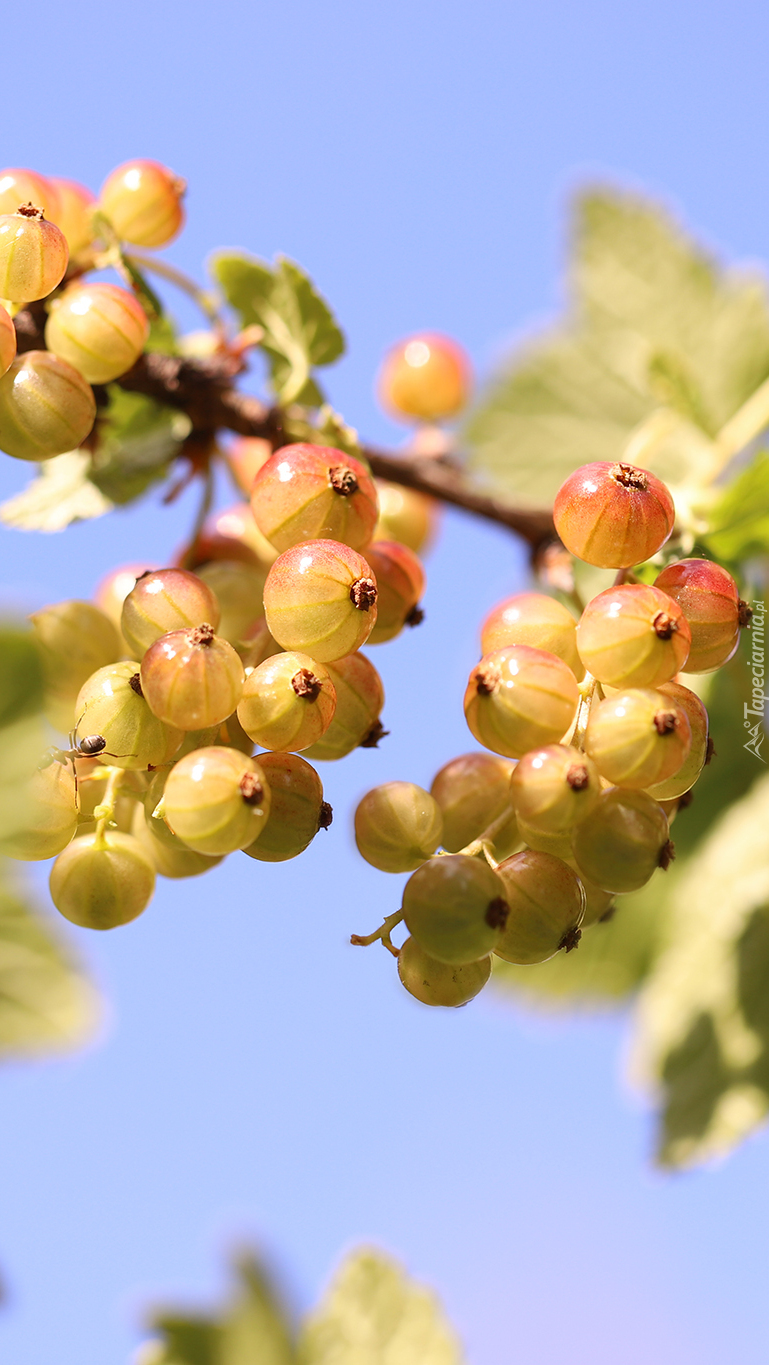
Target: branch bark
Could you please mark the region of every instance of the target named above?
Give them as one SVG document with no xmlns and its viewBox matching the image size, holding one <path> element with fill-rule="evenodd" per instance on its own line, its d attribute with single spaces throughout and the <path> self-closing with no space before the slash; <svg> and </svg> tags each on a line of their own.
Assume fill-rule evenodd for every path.
<svg viewBox="0 0 769 1365">
<path fill-rule="evenodd" d="M 235 388 L 234 379 L 243 366 L 235 359 L 224 357 L 194 359 L 146 352 L 118 382 L 126 391 L 140 393 L 189 416 L 195 434 L 206 435 L 224 429 L 240 435 L 267 439 L 276 449 L 294 439 L 284 429 L 282 412 Z M 421 492 L 513 531 L 528 542 L 534 553 L 556 538 L 551 511 L 544 509 L 524 509 L 474 490 L 466 483 L 459 465 L 448 459 L 394 453 L 364 444 L 363 452 L 375 476 Z M 34 304 L 15 315 L 19 351 L 44 348 L 45 313 Z"/>
</svg>

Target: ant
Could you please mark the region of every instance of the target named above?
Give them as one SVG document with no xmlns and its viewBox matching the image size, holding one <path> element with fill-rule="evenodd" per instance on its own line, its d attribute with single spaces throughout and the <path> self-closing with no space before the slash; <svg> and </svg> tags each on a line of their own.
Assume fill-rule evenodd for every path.
<svg viewBox="0 0 769 1365">
<path fill-rule="evenodd" d="M 65 750 L 54 745 L 46 752 L 45 760 L 40 767 L 46 767 L 55 761 L 64 765 L 71 761 L 74 779 L 76 799 L 78 795 L 78 777 L 76 763 L 76 758 L 93 758 L 98 756 L 121 757 L 136 757 L 132 754 L 116 754 L 106 749 L 106 739 L 102 736 L 97 734 L 85 736 L 81 740 L 76 736 L 80 721 L 70 732 L 68 738 L 69 748 Z"/>
</svg>

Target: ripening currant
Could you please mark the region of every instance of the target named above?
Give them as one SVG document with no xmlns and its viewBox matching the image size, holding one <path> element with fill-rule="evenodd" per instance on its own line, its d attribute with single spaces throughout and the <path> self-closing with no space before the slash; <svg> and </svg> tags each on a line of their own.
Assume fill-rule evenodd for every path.
<svg viewBox="0 0 769 1365">
<path fill-rule="evenodd" d="M 166 782 L 164 794 L 165 819 L 175 834 L 197 853 L 217 855 L 244 849 L 257 839 L 266 825 L 270 812 L 271 793 L 264 771 L 256 760 L 237 750 L 215 746 L 191 752 L 173 766 Z"/>
<path fill-rule="evenodd" d="M 461 965 L 479 960 L 489 955 L 499 943 L 509 912 L 504 882 L 485 861 L 461 854 L 446 854 L 426 861 L 412 875 L 403 892 L 403 910 L 406 927 L 422 949 L 441 962 Z"/>
<path fill-rule="evenodd" d="M 6 309 L 0 306 L 0 377 L 6 373 L 16 356 L 17 344 L 16 331 L 11 317 Z"/>
<path fill-rule="evenodd" d="M 691 728 L 686 711 L 671 697 L 653 689 L 623 689 L 591 708 L 585 739 L 585 751 L 594 761 L 602 777 L 611 784 L 627 788 L 642 789 L 671 777 L 678 772 L 689 755 L 692 741 Z"/>
<path fill-rule="evenodd" d="M 278 552 L 262 534 L 256 524 L 249 503 L 239 503 L 213 515 L 206 522 L 200 535 L 185 554 L 185 561 L 194 567 L 219 559 L 243 561 L 267 570 L 278 556 Z"/>
<path fill-rule="evenodd" d="M 59 208 L 53 215 L 48 210 L 46 216 L 52 219 L 61 230 L 67 241 L 70 258 L 85 250 L 94 240 L 93 213 L 96 203 L 96 198 L 89 189 L 77 182 L 67 179 L 52 177 L 49 182 L 58 196 Z M 32 198 L 32 202 L 37 202 L 33 196 L 26 196 Z"/>
<path fill-rule="evenodd" d="M 245 675 L 242 663 L 232 646 L 216 635 L 210 624 L 204 623 L 191 629 L 172 631 L 156 640 L 145 653 L 141 661 L 140 678 L 143 693 L 152 712 L 167 725 L 184 730 L 195 730 L 220 724 L 235 711 L 242 695 Z"/>
<path fill-rule="evenodd" d="M 367 861 L 382 871 L 396 873 L 414 870 L 433 854 L 442 840 L 442 818 L 440 809 L 431 795 L 414 783 L 395 781 L 378 786 L 367 793 L 359 803 L 355 815 L 355 836 L 358 850 Z"/>
<path fill-rule="evenodd" d="M 570 668 L 554 654 L 526 646 L 515 646 L 495 651 L 484 657 L 471 673 L 465 695 L 465 714 L 469 728 L 478 741 L 493 752 L 512 758 L 519 758 L 538 745 L 556 742 L 565 734 L 575 717 L 579 696 L 576 680 Z"/>
<path fill-rule="evenodd" d="M 139 301 L 124 288 L 106 283 L 74 283 L 52 301 L 45 329 L 45 339 L 48 350 L 74 367 L 90 384 L 105 384 L 121 376 L 132 367 L 142 352 L 149 335 L 149 321 Z"/>
<path fill-rule="evenodd" d="M 572 671 L 578 682 L 582 680 L 585 670 L 577 649 L 575 618 L 569 610 L 554 598 L 540 593 L 526 592 L 517 594 L 499 603 L 486 617 L 481 628 L 481 648 L 484 655 L 509 646 L 523 645 L 547 651 L 562 659 Z"/>
<path fill-rule="evenodd" d="M 13 807 L 4 812 L 4 826 L 0 839 L 0 855 L 26 861 L 44 860 L 57 855 L 66 847 L 74 836 L 78 826 L 78 802 L 72 765 L 54 760 L 34 771 L 19 791 Z"/>
<path fill-rule="evenodd" d="M 283 648 L 307 653 L 318 662 L 328 663 L 352 653 L 365 643 L 376 621 L 377 585 L 372 571 L 366 560 L 352 548 L 332 540 L 317 539 L 294 546 L 279 556 L 269 571 L 264 590 L 265 615 L 270 632 Z"/>
<path fill-rule="evenodd" d="M 257 473 L 273 454 L 272 444 L 265 439 L 253 437 L 238 437 L 224 452 L 226 463 L 236 485 L 246 496 L 250 495 Z"/>
<path fill-rule="evenodd" d="M 580 655 L 588 671 L 602 683 L 618 688 L 655 687 L 671 679 L 685 664 L 691 644 L 691 631 L 683 611 L 675 601 L 657 588 L 641 584 L 632 585 L 624 584 L 600 593 L 588 603 L 577 626 L 577 642 Z"/>
<path fill-rule="evenodd" d="M 170 568 L 142 574 L 124 600 L 121 616 L 121 629 L 125 639 L 137 657 L 141 658 L 153 643 L 167 633 L 208 623 L 217 629 L 220 621 L 219 604 L 211 588 L 194 574 L 184 569 Z"/>
<path fill-rule="evenodd" d="M 653 473 L 625 463 L 597 462 L 582 467 L 569 476 L 557 493 L 554 505 L 554 520 L 557 533 L 568 551 L 593 566 L 616 569 L 630 567 L 647 559 L 658 551 L 672 533 L 676 511 L 667 487 Z"/>
<path fill-rule="evenodd" d="M 566 744 L 555 744 L 529 750 L 515 767 L 511 777 L 510 794 L 517 817 L 526 827 L 546 834 L 559 835 L 566 834 L 593 809 L 601 790 L 600 774 L 591 757 Z"/>
<path fill-rule="evenodd" d="M 486 957 L 474 962 L 453 965 L 440 962 L 428 954 L 413 937 L 408 937 L 398 952 L 398 971 L 401 982 L 407 991 L 421 1003 L 431 1006 L 458 1007 L 467 1003 L 477 995 L 487 982 L 491 973 L 491 956 Z"/>
<path fill-rule="evenodd" d="M 164 824 L 163 820 L 147 818 L 140 804 L 135 809 L 130 833 L 137 839 L 158 874 L 169 879 L 182 879 L 204 874 L 222 862 L 222 856 L 209 856 L 195 852 L 172 835 L 173 843 L 168 842 L 157 834 L 159 825 Z"/>
<path fill-rule="evenodd" d="M 59 192 L 53 179 L 27 169 L 7 168 L 0 171 L 0 215 L 14 214 L 21 205 L 29 203 L 40 207 L 48 220 L 59 224 L 61 205 Z"/>
<path fill-rule="evenodd" d="M 211 589 L 220 609 L 220 616 L 217 632 L 236 648 L 249 637 L 249 632 L 263 616 L 263 591 L 268 567 L 237 560 L 216 559 L 197 567 L 195 571 L 197 577 Z"/>
<path fill-rule="evenodd" d="M 110 571 L 99 582 L 93 594 L 95 604 L 107 615 L 121 633 L 123 603 L 128 594 L 135 586 L 138 579 L 148 572 L 154 572 L 157 566 L 144 561 L 121 565 Z M 125 654 L 129 654 L 133 652 L 126 642 Z"/>
<path fill-rule="evenodd" d="M 117 662 L 122 652 L 120 636 L 112 621 L 94 604 L 74 599 L 47 606 L 32 614 L 30 618 L 43 665 L 46 716 L 56 728 L 66 734 L 76 722 L 75 704 L 80 690 L 96 670 Z"/>
<path fill-rule="evenodd" d="M 517 826 L 520 840 L 524 842 L 530 850 L 548 854 L 561 860 L 565 861 L 572 856 L 572 829 L 562 832 L 544 831 L 534 826 L 529 825 L 525 820 L 517 817 Z"/>
<path fill-rule="evenodd" d="M 259 764 L 266 777 L 271 795 L 269 820 L 258 839 L 242 851 L 258 861 L 281 862 L 294 858 L 304 852 L 320 829 L 327 829 L 333 820 L 331 806 L 323 800 L 323 788 L 319 777 L 312 766 L 296 753 L 284 752 L 271 752 L 259 755 Z"/>
<path fill-rule="evenodd" d="M 634 891 L 646 884 L 658 867 L 666 868 L 673 857 L 673 847 L 670 842 L 668 821 L 662 806 L 645 792 L 613 787 L 603 791 L 592 813 L 577 826 L 573 836 L 573 856 L 580 873 L 605 890 L 617 893 Z"/>
<path fill-rule="evenodd" d="M 235 642 L 234 646 L 239 654 L 246 668 L 256 667 L 266 659 L 281 652 L 281 647 L 272 637 L 267 626 L 266 620 L 262 617 L 246 630 L 242 639 Z"/>
<path fill-rule="evenodd" d="M 365 466 L 338 449 L 305 443 L 280 447 L 257 472 L 251 493 L 251 506 L 256 523 L 263 535 L 280 552 L 313 538 L 338 541 L 362 551 L 371 541 L 378 513 L 376 488 Z"/>
<path fill-rule="evenodd" d="M 28 204 L 18 208 L 17 212 L 0 216 L 0 298 L 19 304 L 45 298 L 60 283 L 67 269 L 68 253 L 66 238 L 58 227 L 46 219 L 41 208 Z"/>
<path fill-rule="evenodd" d="M 131 835 L 108 829 L 104 834 L 92 833 L 74 839 L 55 860 L 50 875 L 50 892 L 53 903 L 63 916 L 76 925 L 92 929 L 107 930 L 130 922 L 143 912 L 152 897 L 155 885 L 155 867 L 138 840 Z"/>
<path fill-rule="evenodd" d="M 75 449 L 80 446 L 92 429 L 96 413 L 96 404 L 91 387 L 74 368 L 48 352 L 33 350 L 17 356 L 0 380 L 0 448 L 13 457 L 25 460 L 42 461 Z"/>
<path fill-rule="evenodd" d="M 326 667 L 336 692 L 336 703 L 333 717 L 323 736 L 304 752 L 306 758 L 322 761 L 334 761 L 344 757 L 358 747 L 376 748 L 379 740 L 386 734 L 379 719 L 385 700 L 384 690 L 380 674 L 367 657 L 357 652 L 328 663 Z"/>
<path fill-rule="evenodd" d="M 470 362 L 463 349 L 449 337 L 427 332 L 413 335 L 394 345 L 385 356 L 378 378 L 378 394 L 383 407 L 398 420 L 441 421 L 457 415 L 468 402 L 471 384 Z"/>
<path fill-rule="evenodd" d="M 110 174 L 102 187 L 99 197 L 99 208 L 109 220 L 117 235 L 130 244 L 142 247 L 157 248 L 167 245 L 177 236 L 184 222 L 182 199 L 186 189 L 186 182 L 158 162 L 140 159 L 122 164 Z"/>
<path fill-rule="evenodd" d="M 449 852 L 456 853 L 476 839 L 510 807 L 510 780 L 515 765 L 509 760 L 487 753 L 476 752 L 459 756 L 442 767 L 433 780 L 430 791 L 441 810 L 443 818 L 442 846 Z"/>
<path fill-rule="evenodd" d="M 423 619 L 423 614 L 418 605 L 425 589 L 425 575 L 420 560 L 407 546 L 391 541 L 380 540 L 368 547 L 366 554 L 377 584 L 377 619 L 368 641 L 371 645 L 388 641 L 399 635 L 406 625 L 419 625 Z"/>
<path fill-rule="evenodd" d="M 658 693 L 686 714 L 691 731 L 691 744 L 688 754 L 680 768 L 672 775 L 647 787 L 648 793 L 658 801 L 676 800 L 689 791 L 699 777 L 707 759 L 709 723 L 707 710 L 698 696 L 688 688 L 675 682 L 669 682 L 659 686 Z"/>
<path fill-rule="evenodd" d="M 247 735 L 260 747 L 270 750 L 300 751 L 308 748 L 324 734 L 332 720 L 336 702 L 335 688 L 327 668 L 307 655 L 294 652 L 281 652 L 267 659 L 248 674 L 237 710 L 238 719 Z"/>
<path fill-rule="evenodd" d="M 80 691 L 76 703 L 77 731 L 80 736 L 96 734 L 104 738 L 108 764 L 129 770 L 144 770 L 166 764 L 180 748 L 184 732 L 166 725 L 153 714 L 142 694 L 139 663 L 124 660 L 99 669 L 91 675 Z"/>
<path fill-rule="evenodd" d="M 379 540 L 395 541 L 405 545 L 417 554 L 427 548 L 434 537 L 438 516 L 438 505 L 435 500 L 414 490 L 383 480 L 375 480 L 379 507 L 379 513 L 373 537 L 375 542 Z"/>
<path fill-rule="evenodd" d="M 585 904 L 585 893 L 579 878 L 573 870 L 557 858 L 539 851 L 523 850 L 499 864 L 498 873 L 504 884 L 509 913 L 502 936 L 494 951 L 500 957 L 509 962 L 526 965 L 546 961 L 562 949 L 569 951 L 578 945 Z"/>
<path fill-rule="evenodd" d="M 670 563 L 655 580 L 654 586 L 673 599 L 683 612 L 690 627 L 692 639 L 688 657 L 681 671 L 691 673 L 707 673 L 717 670 L 732 657 L 738 648 L 741 627 L 748 625 L 752 616 L 751 608 L 740 597 L 736 582 L 728 572 L 717 564 L 703 559 L 692 558 Z"/>
</svg>

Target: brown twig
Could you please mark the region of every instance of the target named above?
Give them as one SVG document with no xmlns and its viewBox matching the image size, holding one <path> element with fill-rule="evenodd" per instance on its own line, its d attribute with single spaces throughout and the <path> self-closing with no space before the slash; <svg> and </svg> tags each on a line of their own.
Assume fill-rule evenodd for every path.
<svg viewBox="0 0 769 1365">
<path fill-rule="evenodd" d="M 225 356 L 196 359 L 146 352 L 118 382 L 126 391 L 140 393 L 188 415 L 194 431 L 203 434 L 225 429 L 239 435 L 267 439 L 276 449 L 294 439 L 285 429 L 281 411 L 233 387 L 233 378 L 243 368 L 240 358 Z M 551 512 L 544 509 L 523 509 L 469 487 L 458 463 L 444 458 L 428 458 L 422 455 L 402 455 L 368 446 L 362 448 L 374 475 L 430 496 L 514 531 L 529 543 L 534 552 L 556 538 Z M 18 312 L 15 319 L 19 351 L 44 348 L 45 312 L 34 305 Z"/>
</svg>

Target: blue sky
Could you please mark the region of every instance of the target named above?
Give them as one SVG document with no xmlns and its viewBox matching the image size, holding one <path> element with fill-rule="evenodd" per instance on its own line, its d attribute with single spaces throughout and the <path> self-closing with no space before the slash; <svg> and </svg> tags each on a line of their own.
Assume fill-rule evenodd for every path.
<svg viewBox="0 0 769 1365">
<path fill-rule="evenodd" d="M 367 786 L 399 776 L 423 783 L 468 742 L 460 700 L 483 611 L 522 582 L 522 556 L 504 535 L 450 515 L 428 566 L 427 621 L 419 632 L 372 652 L 387 685 L 388 741 L 322 772 L 338 820 L 300 861 L 274 868 L 235 856 L 205 879 L 165 885 L 137 923 L 104 937 L 71 931 L 110 1003 L 99 1042 L 70 1061 L 6 1069 L 1 1077 L 0 1258 L 11 1296 L 0 1322 L 0 1355 L 18 1365 L 123 1365 L 139 1338 L 146 1304 L 171 1297 L 210 1299 L 222 1287 L 221 1253 L 235 1239 L 252 1236 L 276 1263 L 297 1306 L 313 1303 L 342 1250 L 364 1238 L 383 1244 L 439 1289 L 475 1364 L 718 1365 L 726 1358 L 750 1365 L 766 1360 L 765 1271 L 769 1241 L 766 1138 L 757 1139 L 720 1170 L 666 1179 L 649 1169 L 650 1118 L 620 1079 L 626 1019 L 541 1021 L 489 995 L 459 1013 L 428 1013 L 406 998 L 384 953 L 351 949 L 345 941 L 397 906 L 399 884 L 361 863 L 351 846 L 350 809 Z M 761 258 L 769 246 L 767 9 L 756 2 L 503 3 L 391 0 L 387 6 L 241 3 L 60 7 L 7 7 L 3 159 L 98 186 L 111 167 L 134 154 L 158 158 L 189 178 L 189 226 L 168 257 L 195 274 L 211 248 L 239 244 L 267 257 L 280 250 L 302 262 L 334 304 L 349 336 L 349 355 L 329 374 L 333 402 L 372 440 L 400 439 L 373 403 L 372 376 L 385 345 L 416 328 L 443 329 L 463 340 L 484 375 L 516 336 L 556 308 L 569 192 L 590 176 L 657 192 L 730 259 Z M 106 569 L 127 559 L 167 559 L 193 514 L 188 501 L 170 510 L 148 505 L 49 539 L 0 532 L 4 597 L 29 609 L 60 596 L 87 596 Z M 20 488 L 29 471 L 2 458 L 0 492 Z"/>
</svg>

